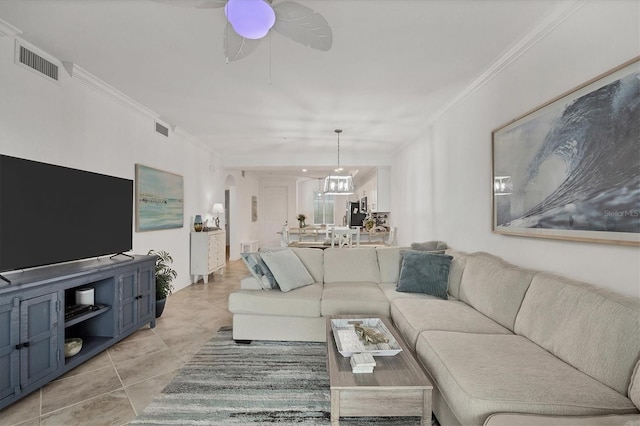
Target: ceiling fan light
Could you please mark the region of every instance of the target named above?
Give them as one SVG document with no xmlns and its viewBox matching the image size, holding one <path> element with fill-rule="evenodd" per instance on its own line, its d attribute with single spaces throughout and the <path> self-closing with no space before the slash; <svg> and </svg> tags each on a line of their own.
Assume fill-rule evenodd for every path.
<svg viewBox="0 0 640 426">
<path fill-rule="evenodd" d="M 225 13 L 229 22 L 237 33 L 243 37 L 249 39 L 259 39 L 265 37 L 275 23 L 275 13 L 272 7 L 263 0 L 229 0 L 225 6 Z"/>
</svg>

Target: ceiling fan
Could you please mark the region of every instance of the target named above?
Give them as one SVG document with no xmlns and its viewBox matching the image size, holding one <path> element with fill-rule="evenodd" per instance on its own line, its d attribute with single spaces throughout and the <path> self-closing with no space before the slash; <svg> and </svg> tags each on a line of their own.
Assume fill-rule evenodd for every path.
<svg viewBox="0 0 640 426">
<path fill-rule="evenodd" d="M 255 50 L 260 44 L 261 40 L 273 29 L 284 36 L 296 42 L 317 50 L 326 51 L 332 47 L 332 31 L 324 17 L 307 6 L 291 1 L 283 1 L 272 5 L 273 0 L 152 0 L 158 3 L 168 4 L 173 6 L 208 9 L 213 8 L 224 8 L 228 24 L 223 40 L 226 57 L 228 61 L 236 61 L 245 57 Z"/>
</svg>

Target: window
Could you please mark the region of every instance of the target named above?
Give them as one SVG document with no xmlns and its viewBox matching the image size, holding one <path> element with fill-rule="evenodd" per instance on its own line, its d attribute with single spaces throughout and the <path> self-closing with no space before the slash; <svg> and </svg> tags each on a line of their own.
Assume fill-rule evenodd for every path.
<svg viewBox="0 0 640 426">
<path fill-rule="evenodd" d="M 325 195 L 319 191 L 314 191 L 313 199 L 314 211 L 313 225 L 328 224 L 334 224 L 334 212 L 335 200 L 333 195 Z"/>
</svg>

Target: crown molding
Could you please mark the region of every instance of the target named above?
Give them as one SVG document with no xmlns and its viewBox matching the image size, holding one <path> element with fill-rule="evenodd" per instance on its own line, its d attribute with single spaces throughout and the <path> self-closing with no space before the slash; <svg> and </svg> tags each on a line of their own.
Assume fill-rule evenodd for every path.
<svg viewBox="0 0 640 426">
<path fill-rule="evenodd" d="M 100 93 L 112 99 L 118 103 L 134 111 L 138 112 L 155 120 L 159 118 L 159 114 L 136 101 L 117 89 L 72 62 L 63 62 L 64 67 L 71 77 L 85 84 Z"/>
<path fill-rule="evenodd" d="M 100 93 L 110 98 L 119 104 L 154 120 L 171 129 L 172 133 L 205 150 L 211 152 L 211 149 L 201 141 L 189 133 L 174 125 L 168 125 L 161 120 L 159 114 L 136 101 L 117 89 L 98 78 L 75 63 L 66 61 L 62 64 L 71 77 L 81 82 Z"/>
<path fill-rule="evenodd" d="M 586 4 L 588 0 L 573 0 L 562 3 L 539 22 L 533 30 L 528 33 L 503 53 L 500 58 L 491 65 L 441 109 L 430 117 L 427 121 L 428 125 L 433 124 L 437 119 L 463 102 L 497 76 L 517 59 L 543 39 L 557 27 Z"/>
<path fill-rule="evenodd" d="M 202 141 L 186 131 L 180 127 L 172 126 L 171 128 L 174 134 L 184 139 L 206 151 L 207 151 L 213 154 L 214 153 L 212 149 Z"/>
<path fill-rule="evenodd" d="M 23 33 L 22 32 L 22 31 L 5 21 L 1 19 L 0 20 L 0 37 L 5 36 L 15 36 Z"/>
</svg>

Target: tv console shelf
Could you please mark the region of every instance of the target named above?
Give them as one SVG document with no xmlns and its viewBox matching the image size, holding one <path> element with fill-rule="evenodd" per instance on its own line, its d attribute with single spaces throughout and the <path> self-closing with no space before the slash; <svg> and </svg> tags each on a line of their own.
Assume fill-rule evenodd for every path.
<svg viewBox="0 0 640 426">
<path fill-rule="evenodd" d="M 118 257 L 79 261 L 20 271 L 4 272 L 11 284 L 0 281 L 0 410 L 93 357 L 147 324 L 155 328 L 155 256 L 136 256 L 132 258 Z M 76 304 L 75 290 L 93 288 L 94 298 L 93 307 L 66 319 L 65 311 Z M 83 346 L 78 354 L 65 358 L 64 340 L 73 337 L 83 338 Z"/>
<path fill-rule="evenodd" d="M 84 321 L 106 312 L 112 308 L 109 306 L 105 306 L 105 307 L 83 313 L 70 319 L 65 320 L 65 328 L 78 324 Z"/>
</svg>

